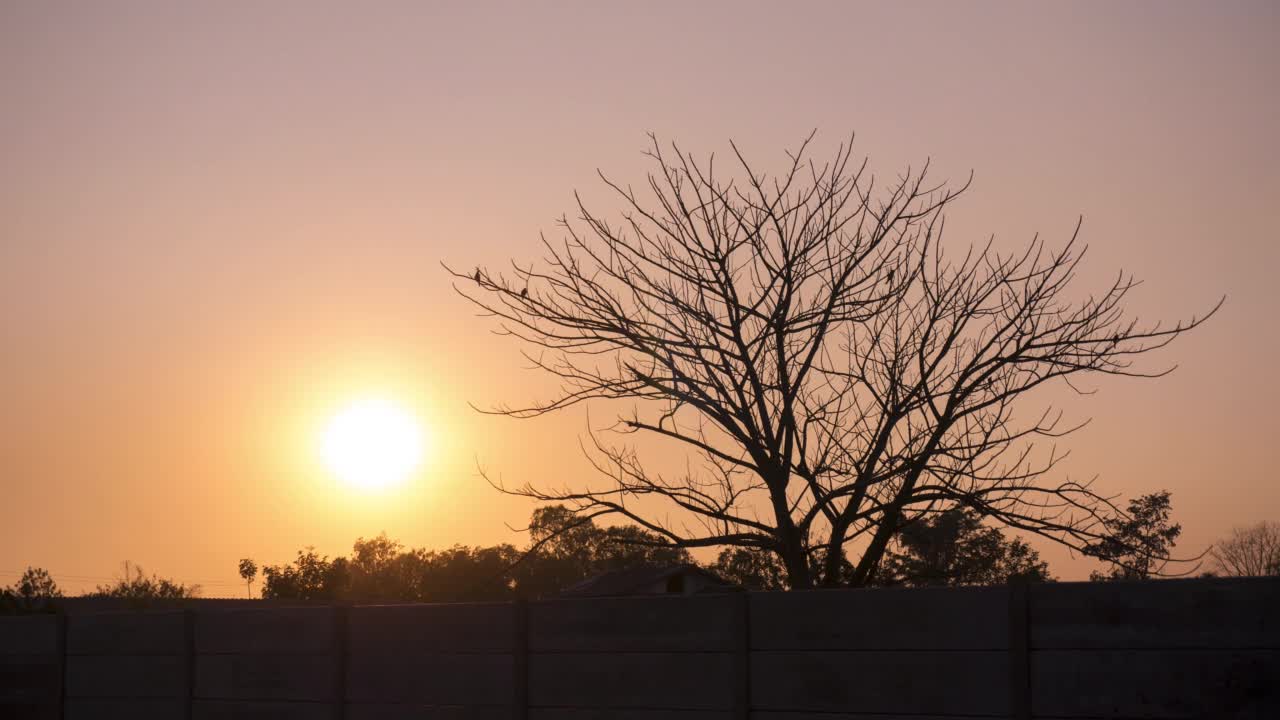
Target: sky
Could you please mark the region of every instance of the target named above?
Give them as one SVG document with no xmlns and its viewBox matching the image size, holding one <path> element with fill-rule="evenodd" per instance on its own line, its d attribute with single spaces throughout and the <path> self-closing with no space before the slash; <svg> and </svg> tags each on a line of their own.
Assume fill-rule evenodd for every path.
<svg viewBox="0 0 1280 720">
<path fill-rule="evenodd" d="M 578 446 L 588 419 L 577 411 L 530 422 L 488 417 L 469 408 L 545 397 L 555 386 L 523 369 L 518 345 L 497 336 L 452 289 L 440 262 L 466 267 L 537 258 L 537 241 L 571 205 L 575 188 L 604 211 L 611 207 L 594 173 L 642 181 L 647 131 L 703 156 L 737 142 L 763 169 L 781 169 L 787 150 L 816 128 L 818 156 L 855 131 L 855 149 L 887 176 L 930 159 L 936 177 L 975 182 L 948 215 L 948 242 L 1066 240 L 1079 216 L 1090 250 L 1078 293 L 1098 288 L 1122 268 L 1144 280 L 1129 308 L 1147 318 L 1189 318 L 1227 297 L 1221 314 L 1150 361 L 1179 368 L 1159 381 L 1095 381 L 1096 396 L 1061 398 L 1074 418 L 1094 421 L 1071 439 L 1067 471 L 1124 497 L 1169 488 L 1185 551 L 1198 552 L 1234 527 L 1280 517 L 1280 487 L 1272 458 L 1280 393 L 1276 283 L 1280 189 L 1280 6 L 1270 2 L 990 3 L 794 3 L 46 2 L 1 0 L 0 21 L 0 584 L 12 582 L 27 565 L 44 566 L 71 592 L 112 579 L 125 559 L 223 597 L 245 592 L 234 569 L 240 557 L 283 563 L 308 544 L 331 556 L 380 531 L 413 547 L 517 542 L 531 505 L 496 493 L 477 474 L 478 464 L 509 482 L 564 483 L 591 474 Z M 357 396 L 392 397 L 422 420 L 431 438 L 424 467 L 400 487 L 373 492 L 349 487 L 324 470 L 314 446 L 326 419 Z M 1094 565 L 1041 542 L 1036 544 L 1059 577 L 1082 579 Z"/>
</svg>

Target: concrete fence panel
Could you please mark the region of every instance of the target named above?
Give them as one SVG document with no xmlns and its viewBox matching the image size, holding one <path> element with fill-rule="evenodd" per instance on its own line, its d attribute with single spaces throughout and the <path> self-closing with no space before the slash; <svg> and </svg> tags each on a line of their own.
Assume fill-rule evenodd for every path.
<svg viewBox="0 0 1280 720">
<path fill-rule="evenodd" d="M 53 720 L 60 717 L 62 692 L 63 635 L 65 618 L 49 614 L 37 615 L 0 617 L 0 716 L 17 720 Z"/>
<path fill-rule="evenodd" d="M 0 718 L 7 720 L 604 720 L 956 720 L 984 718 L 1115 720 L 1265 719 L 1280 717 L 1280 578 L 1023 585 L 990 588 L 845 590 L 427 605 L 255 607 L 0 617 Z"/>
<path fill-rule="evenodd" d="M 65 717 L 71 720 L 113 720 L 117 718 L 181 718 L 185 715 L 189 693 L 189 616 L 181 611 L 121 612 L 68 616 L 67 621 L 65 672 Z"/>
<path fill-rule="evenodd" d="M 511 720 L 515 695 L 515 649 L 517 645 L 516 611 L 510 603 L 423 605 L 352 607 L 349 622 L 347 697 L 347 718 L 371 720 L 432 717 L 465 719 L 500 718 Z"/>
</svg>

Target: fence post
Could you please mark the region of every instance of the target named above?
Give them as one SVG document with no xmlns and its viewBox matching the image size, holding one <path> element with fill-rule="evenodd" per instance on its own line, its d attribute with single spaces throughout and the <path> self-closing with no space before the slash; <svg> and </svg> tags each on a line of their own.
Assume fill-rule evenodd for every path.
<svg viewBox="0 0 1280 720">
<path fill-rule="evenodd" d="M 751 651 L 750 628 L 750 594 L 745 591 L 736 594 L 734 605 L 734 619 L 735 641 L 733 665 L 732 716 L 735 720 L 749 720 L 751 712 L 751 679 L 750 656 Z"/>
<path fill-rule="evenodd" d="M 349 624 L 350 606 L 336 603 L 333 607 L 333 637 L 332 642 L 333 664 L 333 681 L 332 716 L 333 720 L 344 720 L 346 716 L 347 685 L 349 652 Z"/>
<path fill-rule="evenodd" d="M 1025 578 L 1011 578 L 1008 586 L 1009 594 L 1009 657 L 1009 682 L 1010 686 L 1009 707 L 1010 717 L 1019 720 L 1031 720 L 1030 651 L 1029 604 L 1029 584 Z"/>
<path fill-rule="evenodd" d="M 182 609 L 183 617 L 183 656 L 184 676 L 183 719 L 189 720 L 193 718 L 194 690 L 196 669 L 195 636 L 195 610 L 190 608 Z"/>
<path fill-rule="evenodd" d="M 528 604 L 525 598 L 517 598 L 512 602 L 513 618 L 513 642 L 512 647 L 513 671 L 512 720 L 526 720 L 528 716 L 529 683 L 528 665 L 529 661 L 528 640 Z"/>
<path fill-rule="evenodd" d="M 67 632 L 68 622 L 65 608 L 58 607 L 56 611 L 56 646 L 58 669 L 56 710 L 58 718 L 66 718 L 66 681 L 67 659 Z"/>
</svg>

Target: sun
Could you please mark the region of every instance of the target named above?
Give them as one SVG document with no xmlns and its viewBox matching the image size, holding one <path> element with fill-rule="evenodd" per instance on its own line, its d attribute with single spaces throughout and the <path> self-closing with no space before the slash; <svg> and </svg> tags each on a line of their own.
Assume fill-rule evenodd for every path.
<svg viewBox="0 0 1280 720">
<path fill-rule="evenodd" d="M 360 489 L 380 489 L 400 484 L 413 474 L 424 461 L 425 430 L 417 418 L 401 406 L 383 399 L 372 398 L 355 401 L 340 410 L 327 422 L 320 439 L 320 451 L 325 467 L 343 482 Z"/>
</svg>

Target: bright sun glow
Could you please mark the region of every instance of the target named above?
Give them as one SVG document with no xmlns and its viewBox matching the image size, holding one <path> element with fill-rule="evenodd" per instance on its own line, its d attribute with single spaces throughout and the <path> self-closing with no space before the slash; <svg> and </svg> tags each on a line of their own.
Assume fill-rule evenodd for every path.
<svg viewBox="0 0 1280 720">
<path fill-rule="evenodd" d="M 366 489 L 383 488 L 404 482 L 423 462 L 425 433 L 419 421 L 403 408 L 384 400 L 368 399 L 353 403 L 344 408 L 329 421 L 321 436 L 321 452 L 324 463 L 333 474 L 351 486 Z"/>
</svg>

